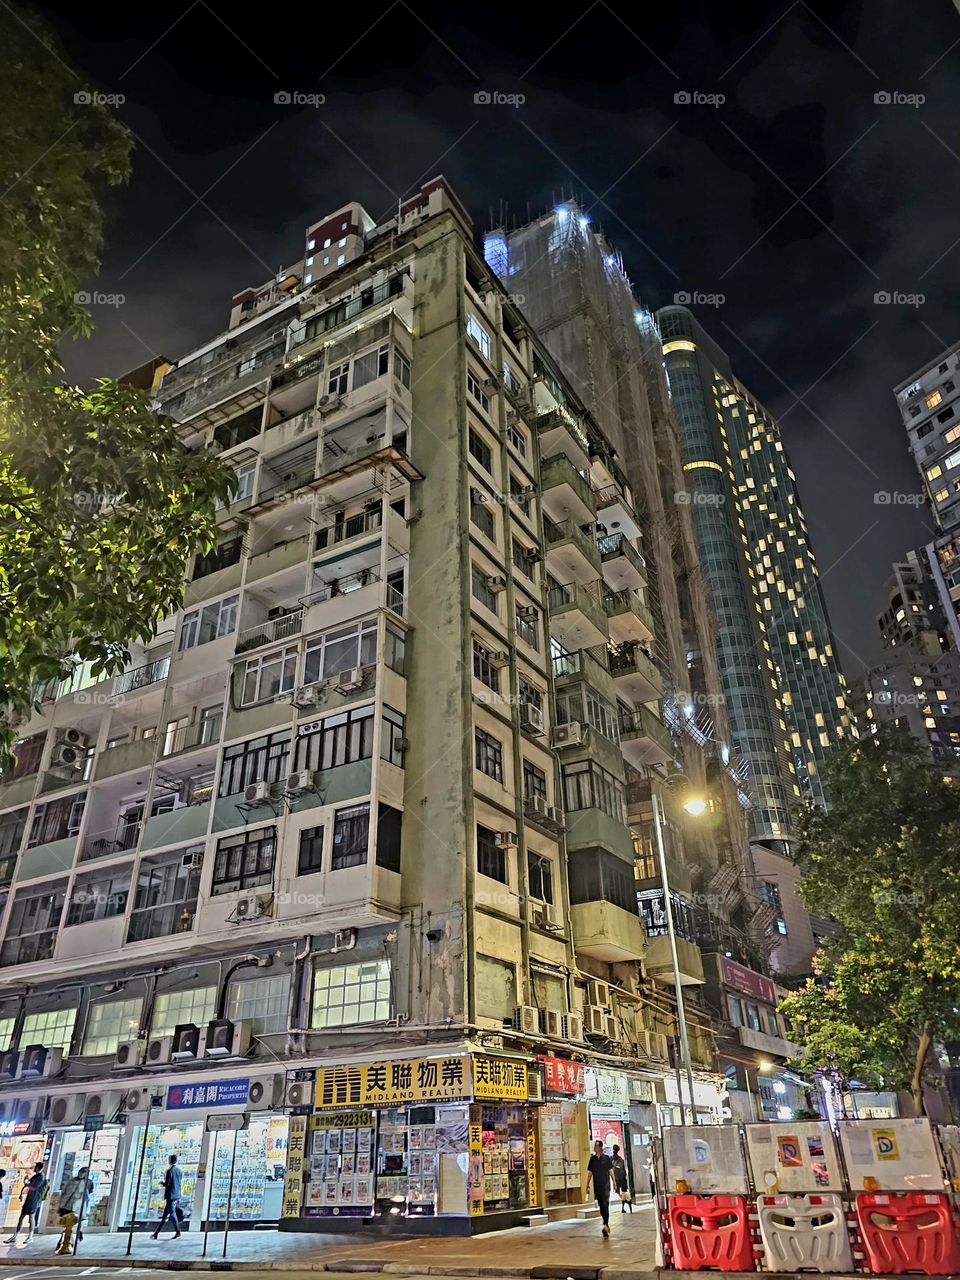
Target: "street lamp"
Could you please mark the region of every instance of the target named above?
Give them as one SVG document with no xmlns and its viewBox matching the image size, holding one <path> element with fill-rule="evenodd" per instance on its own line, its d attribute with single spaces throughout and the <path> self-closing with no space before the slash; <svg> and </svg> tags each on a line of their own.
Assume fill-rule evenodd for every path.
<svg viewBox="0 0 960 1280">
<path fill-rule="evenodd" d="M 691 1123 L 697 1124 L 692 1065 L 687 1029 L 680 971 L 663 832 L 664 818 L 658 792 L 651 787 L 652 808 L 664 905 L 674 982 L 681 1051 L 688 1086 Z M 684 810 L 692 816 L 701 816 L 707 809 L 706 801 L 697 795 L 689 794 L 682 803 Z M 677 773 L 665 776 L 662 780 L 664 787 L 680 781 L 689 786 L 689 780 L 682 774 Z M 682 1091 L 678 1088 L 681 1122 L 685 1124 L 685 1112 Z"/>
</svg>

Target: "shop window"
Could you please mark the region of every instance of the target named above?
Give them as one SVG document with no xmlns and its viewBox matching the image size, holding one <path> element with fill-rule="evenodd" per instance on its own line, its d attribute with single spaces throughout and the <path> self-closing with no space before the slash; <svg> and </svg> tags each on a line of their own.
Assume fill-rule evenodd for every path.
<svg viewBox="0 0 960 1280">
<path fill-rule="evenodd" d="M 369 838 L 369 829 L 370 807 L 368 803 L 336 811 L 334 822 L 333 847 L 331 871 L 366 864 Z"/>
<path fill-rule="evenodd" d="M 211 889 L 212 895 L 255 889 L 272 883 L 276 852 L 276 827 L 263 827 L 222 838 L 217 843 Z"/>
<path fill-rule="evenodd" d="M 192 849 L 181 849 L 142 859 L 137 873 L 133 907 L 128 928 L 127 943 L 167 936 L 192 929 L 197 907 L 201 870 L 195 863 L 203 853 L 203 845 Z"/>
<path fill-rule="evenodd" d="M 285 973 L 262 978 L 236 979 L 230 983 L 226 1004 L 226 1016 L 233 1021 L 242 1021 L 250 1024 L 251 1034 L 257 1036 L 283 1031 L 287 1028 L 288 1011 L 289 975 Z"/>
<path fill-rule="evenodd" d="M 0 954 L 0 965 L 14 965 L 52 958 L 65 900 L 66 880 L 29 889 L 22 889 L 15 894 Z"/>
<path fill-rule="evenodd" d="M 183 1024 L 204 1025 L 214 1016 L 216 995 L 216 987 L 210 986 L 160 993 L 156 996 L 151 1019 L 150 1034 L 152 1038 L 173 1033 L 177 1025 Z"/>
<path fill-rule="evenodd" d="M 121 1042 L 135 1040 L 138 1036 L 143 999 L 137 997 L 130 999 L 97 1001 L 91 1004 L 87 1017 L 81 1049 L 82 1056 L 93 1056 L 113 1054 Z"/>
<path fill-rule="evenodd" d="M 391 978 L 389 961 L 384 958 L 331 967 L 317 968 L 314 973 L 311 1027 L 321 1029 L 385 1021 L 390 1017 L 391 1001 L 390 996 Z"/>
<path fill-rule="evenodd" d="M 132 867 L 129 866 L 79 875 L 74 882 L 65 923 L 66 927 L 93 922 L 121 915 L 125 912 L 129 891 Z"/>
<path fill-rule="evenodd" d="M 24 1019 L 19 1042 L 22 1047 L 39 1044 L 48 1049 L 60 1048 L 66 1053 L 70 1046 L 77 1015 L 77 1008 L 65 1008 L 54 1010 L 28 1013 Z"/>
<path fill-rule="evenodd" d="M 322 870 L 322 858 L 324 829 L 322 825 L 303 829 L 300 835 L 298 857 L 298 875 L 313 874 Z"/>
<path fill-rule="evenodd" d="M 128 1225 L 133 1217 L 134 1203 L 137 1223 L 158 1222 L 163 1211 L 163 1178 L 167 1168 L 169 1155 L 176 1154 L 181 1172 L 181 1205 L 189 1218 L 193 1206 L 204 1127 L 202 1121 L 149 1125 L 145 1143 L 143 1126 L 134 1125 L 130 1150 L 144 1155 L 141 1178 L 127 1178 L 123 1187 L 124 1203 L 122 1222 Z M 221 1134 L 218 1148 L 228 1148 Z"/>
<path fill-rule="evenodd" d="M 479 1016 L 495 1019 L 511 1019 L 518 1003 L 515 965 L 508 962 L 478 953 L 476 959 L 477 1012 Z"/>
</svg>

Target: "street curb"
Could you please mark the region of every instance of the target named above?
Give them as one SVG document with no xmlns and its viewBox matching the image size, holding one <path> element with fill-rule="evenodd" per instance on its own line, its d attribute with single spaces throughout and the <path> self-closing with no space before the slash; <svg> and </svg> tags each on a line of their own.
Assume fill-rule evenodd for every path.
<svg viewBox="0 0 960 1280">
<path fill-rule="evenodd" d="M 472 1277 L 511 1280 L 610 1280 L 650 1280 L 658 1274 L 655 1270 L 637 1270 L 612 1267 L 579 1267 L 531 1266 L 527 1267 L 446 1265 L 409 1262 L 369 1260 L 314 1262 L 291 1259 L 276 1262 L 255 1260 L 192 1259 L 188 1260 L 107 1256 L 103 1257 L 73 1255 L 61 1258 L 55 1254 L 12 1259 L 0 1258 L 0 1264 L 19 1269 L 52 1267 L 181 1271 L 265 1272 L 278 1271 L 311 1273 L 328 1272 L 346 1274 L 384 1274 L 402 1276 L 435 1276 Z M 663 1280 L 681 1280 L 683 1273 L 662 1272 Z M 777 1280 L 791 1280 L 786 1275 Z M 810 1280 L 807 1275 L 797 1280 Z"/>
</svg>

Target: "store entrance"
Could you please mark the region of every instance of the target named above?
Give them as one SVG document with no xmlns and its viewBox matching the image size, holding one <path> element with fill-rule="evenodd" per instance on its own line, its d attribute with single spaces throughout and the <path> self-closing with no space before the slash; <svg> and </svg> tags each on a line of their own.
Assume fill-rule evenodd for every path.
<svg viewBox="0 0 960 1280">
<path fill-rule="evenodd" d="M 14 1137 L 3 1137 L 0 1141 L 0 1167 L 7 1171 L 4 1183 L 6 1197 L 3 1206 L 3 1231 L 14 1229 L 20 1214 L 25 1183 L 32 1173 L 34 1165 L 48 1160 L 48 1136 L 41 1134 L 30 1134 Z"/>
<path fill-rule="evenodd" d="M 84 1167 L 88 1168 L 93 1190 L 89 1197 L 83 1231 L 105 1231 L 110 1229 L 110 1212 L 119 1164 L 119 1151 L 124 1128 L 118 1125 L 107 1125 L 100 1131 L 88 1133 L 78 1129 L 61 1131 L 52 1151 L 52 1162 L 47 1171 L 51 1186 L 44 1230 L 60 1232 L 57 1208 L 59 1193 L 65 1182 Z"/>
<path fill-rule="evenodd" d="M 134 1125 L 126 1159 L 124 1179 L 124 1201 L 121 1212 L 121 1226 L 153 1231 L 162 1216 L 164 1207 L 163 1181 L 171 1155 L 175 1154 L 181 1173 L 181 1202 L 186 1218 L 181 1227 L 184 1232 L 192 1226 L 192 1212 L 204 1134 L 203 1122 L 150 1125 L 144 1142 L 144 1126 Z"/>
<path fill-rule="evenodd" d="M 213 1230 L 223 1229 L 229 1213 L 230 1230 L 280 1224 L 288 1145 L 288 1118 L 282 1114 L 251 1118 L 247 1130 L 216 1132 L 209 1135 L 211 1145 L 207 1158 L 211 1171 L 208 1199 L 203 1215 L 206 1226 Z"/>
</svg>

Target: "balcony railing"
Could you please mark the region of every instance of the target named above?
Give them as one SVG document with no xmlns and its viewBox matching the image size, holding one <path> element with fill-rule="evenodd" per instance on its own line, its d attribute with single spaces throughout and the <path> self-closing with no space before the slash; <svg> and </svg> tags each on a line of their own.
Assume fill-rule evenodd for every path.
<svg viewBox="0 0 960 1280">
<path fill-rule="evenodd" d="M 388 583 L 386 591 L 386 607 L 400 617 L 405 617 L 405 597 L 403 591 Z"/>
<path fill-rule="evenodd" d="M 370 531 L 378 530 L 382 527 L 383 519 L 382 505 L 368 509 L 342 520 L 336 520 L 333 524 L 318 530 L 315 537 L 315 550 L 322 550 Z"/>
<path fill-rule="evenodd" d="M 112 694 L 115 697 L 133 692 L 164 680 L 168 677 L 171 656 L 167 656 L 121 674 L 114 679 Z"/>
<path fill-rule="evenodd" d="M 213 548 L 210 552 L 197 556 L 192 577 L 194 581 L 237 564 L 242 556 L 243 540 L 241 536 Z"/>
<path fill-rule="evenodd" d="M 623 533 L 614 533 L 597 537 L 597 548 L 602 558 L 623 554 L 634 557 L 641 567 L 646 568 L 645 558 L 633 545 Z"/>
<path fill-rule="evenodd" d="M 366 310 L 379 305 L 402 293 L 407 272 L 402 270 L 379 285 L 368 287 L 345 301 L 337 303 L 316 314 L 308 319 L 302 333 L 295 341 L 295 346 L 311 341 L 314 337 L 327 332 L 356 317 Z"/>
<path fill-rule="evenodd" d="M 219 742 L 222 733 L 223 719 L 222 715 L 205 717 L 191 725 L 183 726 L 167 734 L 162 753 L 164 758 L 196 748 L 213 744 Z M 197 791 L 193 793 L 193 799 L 196 800 Z"/>
<path fill-rule="evenodd" d="M 302 598 L 300 603 L 306 608 L 319 603 L 323 603 L 339 595 L 343 595 L 380 581 L 379 575 L 372 569 L 362 571 L 323 583 L 312 592 Z"/>
<path fill-rule="evenodd" d="M 244 629 L 238 636 L 236 650 L 237 654 L 298 635 L 302 629 L 303 611 L 302 606 L 279 617 L 267 620 L 254 626 Z"/>
<path fill-rule="evenodd" d="M 142 828 L 142 822 L 135 822 L 119 828 L 116 823 L 110 828 L 89 834 L 82 842 L 78 862 L 85 862 L 136 849 Z"/>
</svg>

